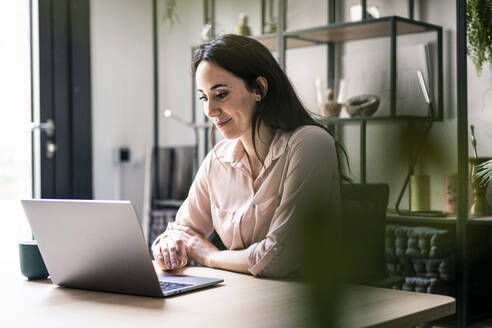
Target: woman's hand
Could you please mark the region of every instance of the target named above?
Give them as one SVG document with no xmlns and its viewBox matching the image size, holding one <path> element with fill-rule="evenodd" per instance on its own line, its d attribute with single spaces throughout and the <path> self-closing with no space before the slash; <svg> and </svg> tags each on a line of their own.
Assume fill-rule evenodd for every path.
<svg viewBox="0 0 492 328">
<path fill-rule="evenodd" d="M 204 266 L 228 270 L 245 273 L 249 273 L 249 266 L 247 249 L 239 250 L 229 250 L 221 251 L 208 240 L 199 233 L 188 227 L 174 223 L 170 223 L 165 231 L 154 244 L 152 249 L 156 260 L 159 266 L 164 270 L 172 270 L 172 254 L 176 254 L 176 270 L 187 264 L 179 261 L 179 254 L 181 254 L 181 259 L 186 259 L 187 256 Z"/>
<path fill-rule="evenodd" d="M 207 239 L 192 229 L 188 227 L 176 224 L 175 223 L 172 227 L 178 237 L 184 242 L 186 249 L 186 253 L 194 260 L 200 264 L 206 266 L 211 267 L 211 258 L 216 254 L 220 252 L 218 248 L 215 246 Z"/>
<path fill-rule="evenodd" d="M 166 232 L 157 238 L 152 247 L 153 256 L 157 263 L 160 268 L 164 270 L 170 270 L 179 269 L 183 267 L 187 264 L 187 255 L 185 245 L 183 240 L 179 238 L 180 232 L 178 234 Z"/>
</svg>

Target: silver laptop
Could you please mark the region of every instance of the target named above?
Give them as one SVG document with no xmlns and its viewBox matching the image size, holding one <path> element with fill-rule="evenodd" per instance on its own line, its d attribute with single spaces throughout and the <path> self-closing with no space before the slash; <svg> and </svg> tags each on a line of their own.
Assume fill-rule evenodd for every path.
<svg viewBox="0 0 492 328">
<path fill-rule="evenodd" d="M 173 275 L 157 273 L 155 269 L 134 208 L 129 201 L 60 200 L 22 200 L 23 207 L 53 283 L 65 287 L 112 292 L 155 297 L 163 297 L 217 284 L 224 281 L 221 279 Z"/>
</svg>

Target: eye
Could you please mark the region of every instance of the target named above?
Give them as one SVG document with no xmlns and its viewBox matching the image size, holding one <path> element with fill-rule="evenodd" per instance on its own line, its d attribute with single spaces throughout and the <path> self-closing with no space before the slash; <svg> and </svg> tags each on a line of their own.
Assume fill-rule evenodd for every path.
<svg viewBox="0 0 492 328">
<path fill-rule="evenodd" d="M 207 101 L 207 98 L 206 97 L 202 95 L 202 96 L 199 97 L 199 100 L 203 102 Z"/>
<path fill-rule="evenodd" d="M 228 94 L 228 92 L 221 92 L 217 94 L 216 93 L 216 97 L 220 99 L 224 99 Z"/>
</svg>

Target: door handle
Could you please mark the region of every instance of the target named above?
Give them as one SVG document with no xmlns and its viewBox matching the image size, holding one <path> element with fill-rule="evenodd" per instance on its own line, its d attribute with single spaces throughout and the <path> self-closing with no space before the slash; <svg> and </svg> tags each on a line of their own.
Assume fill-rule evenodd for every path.
<svg viewBox="0 0 492 328">
<path fill-rule="evenodd" d="M 38 129 L 46 133 L 46 135 L 50 137 L 54 135 L 55 129 L 55 125 L 53 120 L 52 119 L 48 119 L 46 122 L 42 123 L 31 123 L 30 128 L 32 130 Z"/>
<path fill-rule="evenodd" d="M 32 122 L 29 127 L 31 131 L 38 129 L 43 132 L 45 132 L 48 137 L 52 137 L 54 135 L 55 129 L 55 125 L 53 120 L 49 118 L 46 122 L 42 123 L 36 123 Z M 57 145 L 50 139 L 52 138 L 48 138 L 48 139 L 45 143 L 45 154 L 47 159 L 52 159 L 54 156 L 57 149 Z"/>
</svg>

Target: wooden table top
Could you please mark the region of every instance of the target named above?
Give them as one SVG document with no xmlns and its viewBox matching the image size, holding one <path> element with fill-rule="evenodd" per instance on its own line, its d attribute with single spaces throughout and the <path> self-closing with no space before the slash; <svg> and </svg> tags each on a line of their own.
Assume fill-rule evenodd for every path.
<svg viewBox="0 0 492 328">
<path fill-rule="evenodd" d="M 20 270 L 4 270 L 0 275 L 6 283 L 2 291 L 0 326 L 5 327 L 150 327 L 156 325 L 167 327 L 190 327 L 195 324 L 204 327 L 304 327 L 309 325 L 304 287 L 302 283 L 255 278 L 248 275 L 200 267 L 188 267 L 182 273 L 199 276 L 224 278 L 224 283 L 213 287 L 163 299 L 62 288 L 51 284 L 50 280 L 38 281 L 28 281 L 20 274 Z M 455 309 L 455 300 L 450 297 L 392 290 L 362 286 L 350 285 L 344 294 L 338 322 L 340 327 L 367 327 L 377 325 L 384 327 L 408 327 L 452 314 Z"/>
</svg>

